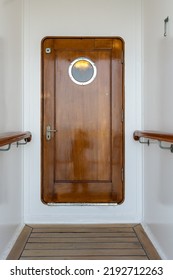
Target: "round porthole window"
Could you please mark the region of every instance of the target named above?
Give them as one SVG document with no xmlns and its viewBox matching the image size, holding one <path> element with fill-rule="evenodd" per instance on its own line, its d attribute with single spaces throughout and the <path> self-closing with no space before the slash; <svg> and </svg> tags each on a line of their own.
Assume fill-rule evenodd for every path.
<svg viewBox="0 0 173 280">
<path fill-rule="evenodd" d="M 72 81 L 77 84 L 82 85 L 86 85 L 92 82 L 95 78 L 97 73 L 97 69 L 94 63 L 94 62 L 89 59 L 84 57 L 81 57 L 76 59 L 70 64 L 69 69 L 69 75 Z"/>
</svg>

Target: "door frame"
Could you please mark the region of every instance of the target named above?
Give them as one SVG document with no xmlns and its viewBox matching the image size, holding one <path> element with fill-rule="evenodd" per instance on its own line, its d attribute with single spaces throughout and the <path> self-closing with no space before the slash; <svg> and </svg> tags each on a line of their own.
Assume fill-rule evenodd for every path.
<svg viewBox="0 0 173 280">
<path fill-rule="evenodd" d="M 78 36 L 80 37 L 62 36 L 47 36 L 42 39 L 41 44 L 41 191 L 42 189 L 44 179 L 43 164 L 43 152 L 44 148 L 43 145 L 45 136 L 44 119 L 44 77 L 44 51 L 45 53 L 44 41 L 48 39 L 101 39 L 119 39 L 122 41 L 123 47 L 123 52 L 122 52 L 118 54 L 118 58 L 120 59 L 123 66 L 122 69 L 122 167 L 123 165 L 121 177 L 122 179 L 122 193 L 123 199 L 118 203 L 111 202 L 105 203 L 75 203 L 77 202 L 69 203 L 46 203 L 43 199 L 42 194 L 41 196 L 41 200 L 44 204 L 49 205 L 55 205 L 59 206 L 68 205 L 90 205 L 88 206 L 97 205 L 115 205 L 123 203 L 125 198 L 125 101 L 124 76 L 124 67 L 125 69 L 124 62 L 124 51 L 125 45 L 124 40 L 120 37 L 116 36 L 112 37 L 96 37 L 98 36 L 90 37 L 84 37 Z"/>
</svg>

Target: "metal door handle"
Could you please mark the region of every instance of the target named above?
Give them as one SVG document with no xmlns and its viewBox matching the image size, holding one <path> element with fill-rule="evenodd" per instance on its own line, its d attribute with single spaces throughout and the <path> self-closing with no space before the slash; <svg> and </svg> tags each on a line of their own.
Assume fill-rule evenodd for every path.
<svg viewBox="0 0 173 280">
<path fill-rule="evenodd" d="M 55 129 L 51 129 L 51 127 L 49 124 L 46 128 L 46 140 L 49 141 L 51 140 L 51 133 L 54 132 L 54 133 L 58 131 Z"/>
</svg>

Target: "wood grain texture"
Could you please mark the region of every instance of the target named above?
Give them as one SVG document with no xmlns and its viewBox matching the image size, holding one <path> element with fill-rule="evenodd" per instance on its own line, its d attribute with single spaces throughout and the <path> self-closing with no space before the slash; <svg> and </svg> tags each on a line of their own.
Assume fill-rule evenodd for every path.
<svg viewBox="0 0 173 280">
<path fill-rule="evenodd" d="M 42 43 L 42 181 L 42 201 L 45 203 L 119 203 L 123 202 L 124 196 L 124 183 L 122 179 L 122 169 L 124 166 L 124 124 L 122 121 L 122 113 L 124 105 L 124 67 L 122 58 L 124 54 L 124 42 L 119 38 L 90 38 L 50 37 L 44 39 Z M 97 74 L 95 79 L 90 83 L 84 86 L 80 85 L 74 83 L 69 76 L 69 67 L 76 59 L 81 57 L 90 59 L 95 65 L 97 69 Z M 46 127 L 49 125 L 58 132 L 52 133 L 49 142 L 46 138 Z M 50 54 L 45 52 L 45 48 L 51 48 Z"/>
<path fill-rule="evenodd" d="M 7 258 L 7 260 L 18 260 L 24 249 L 26 243 L 32 231 L 32 228 L 28 226 L 25 226 L 23 229 L 16 242 L 12 249 Z"/>
<path fill-rule="evenodd" d="M 145 232 L 141 225 L 138 225 L 134 227 L 134 230 L 138 237 L 145 251 L 146 251 L 149 258 L 150 259 L 155 260 L 159 260 L 161 259 L 159 255 L 154 247 L 152 243 Z"/>
<path fill-rule="evenodd" d="M 25 230 L 30 229 L 26 243 L 26 238 L 23 239 L 19 237 L 18 244 L 14 247 L 10 256 L 16 259 L 18 254 L 18 259 L 23 260 L 65 260 L 73 260 L 78 259 L 83 260 L 87 259 L 94 260 L 99 260 L 103 259 L 108 260 L 136 260 L 159 259 L 159 257 L 155 249 L 142 229 L 141 225 L 131 224 L 122 224 L 116 225 L 113 225 L 47 225 L 40 225 L 26 226 Z"/>
<path fill-rule="evenodd" d="M 70 256 L 70 259 L 69 256 L 60 256 L 62 257 L 55 256 L 57 257 L 52 256 L 40 257 L 42 256 L 36 257 L 35 255 L 34 260 L 70 260 L 89 260 L 148 260 L 147 256 L 99 256 L 95 256 L 89 255 L 91 256 L 80 256 L 80 259 L 79 256 Z M 21 257 L 20 260 L 33 260 L 33 257 Z"/>
</svg>

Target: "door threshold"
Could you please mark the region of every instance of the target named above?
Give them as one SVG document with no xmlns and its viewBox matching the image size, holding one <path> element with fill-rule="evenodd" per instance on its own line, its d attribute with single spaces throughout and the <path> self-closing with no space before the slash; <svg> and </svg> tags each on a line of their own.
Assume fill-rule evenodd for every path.
<svg viewBox="0 0 173 280">
<path fill-rule="evenodd" d="M 116 206 L 119 204 L 117 203 L 47 203 L 48 206 Z"/>
</svg>

